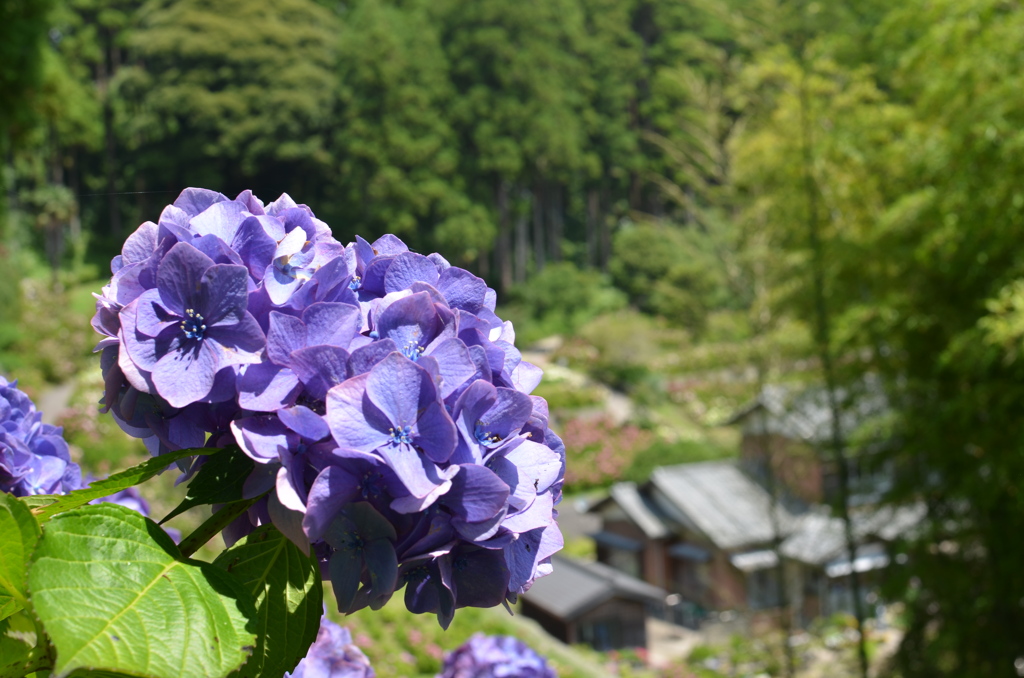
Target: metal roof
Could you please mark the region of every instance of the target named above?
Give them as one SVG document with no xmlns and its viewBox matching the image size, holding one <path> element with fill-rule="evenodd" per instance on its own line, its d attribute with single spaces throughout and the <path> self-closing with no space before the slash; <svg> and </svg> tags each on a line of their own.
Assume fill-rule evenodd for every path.
<svg viewBox="0 0 1024 678">
<path fill-rule="evenodd" d="M 843 524 L 840 519 L 833 517 L 822 511 L 816 511 L 801 515 L 797 520 L 796 527 L 792 534 L 782 543 L 779 550 L 783 556 L 813 565 L 821 565 L 841 555 L 846 549 Z"/>
<path fill-rule="evenodd" d="M 615 501 L 629 517 L 644 533 L 649 539 L 657 539 L 669 536 L 671 532 L 655 508 L 639 491 L 635 483 L 631 482 L 621 482 L 613 485 L 610 490 L 610 498 Z"/>
<path fill-rule="evenodd" d="M 823 510 L 806 513 L 797 518 L 792 534 L 781 544 L 780 551 L 783 556 L 813 565 L 821 565 L 846 556 L 846 547 L 844 527 L 842 521 Z M 924 518 L 925 508 L 921 503 L 901 507 L 887 506 L 859 509 L 851 512 L 851 522 L 855 540 L 859 542 L 869 539 L 893 540 L 913 529 Z"/>
<path fill-rule="evenodd" d="M 615 597 L 619 597 L 642 602 L 663 603 L 666 595 L 664 590 L 621 572 L 601 563 L 583 561 L 554 556 L 552 560 L 553 569 L 551 574 L 536 580 L 527 593 L 522 596 L 534 605 L 562 620 L 570 621 L 600 604 Z"/>
<path fill-rule="evenodd" d="M 773 550 L 758 550 L 735 554 L 730 557 L 730 562 L 738 569 L 746 573 L 776 567 L 779 563 L 778 555 Z"/>
<path fill-rule="evenodd" d="M 816 445 L 830 443 L 832 434 L 832 413 L 826 388 L 813 386 L 795 394 L 785 386 L 775 385 L 766 385 L 755 399 L 736 412 L 725 424 L 729 425 L 742 422 L 755 412 L 762 409 L 765 413 L 763 420 L 755 423 L 759 429 L 763 426 L 766 432 L 797 440 L 803 440 Z M 845 435 L 849 435 L 871 421 L 876 421 L 891 410 L 879 378 L 868 375 L 849 387 L 836 389 L 836 398 L 841 409 L 840 418 L 841 431 Z"/>
<path fill-rule="evenodd" d="M 775 537 L 771 517 L 771 499 L 763 488 L 745 475 L 730 461 L 712 461 L 656 468 L 650 481 L 698 529 L 719 548 L 730 550 L 769 543 Z M 793 517 L 783 506 L 776 504 L 779 527 L 785 535 L 792 529 Z"/>
<path fill-rule="evenodd" d="M 708 562 L 711 558 L 711 554 L 705 549 L 693 544 L 684 542 L 670 546 L 667 550 L 668 554 L 675 558 L 700 562 Z"/>
<path fill-rule="evenodd" d="M 643 542 L 626 537 L 606 531 L 600 531 L 587 535 L 599 543 L 614 548 L 636 552 L 643 550 Z"/>
<path fill-rule="evenodd" d="M 889 558 L 884 546 L 885 545 L 874 543 L 860 546 L 856 549 L 854 561 L 852 565 L 847 557 L 843 556 L 825 565 L 826 576 L 830 578 L 836 578 L 849 575 L 854 570 L 859 573 L 865 572 L 886 567 L 889 563 Z"/>
</svg>

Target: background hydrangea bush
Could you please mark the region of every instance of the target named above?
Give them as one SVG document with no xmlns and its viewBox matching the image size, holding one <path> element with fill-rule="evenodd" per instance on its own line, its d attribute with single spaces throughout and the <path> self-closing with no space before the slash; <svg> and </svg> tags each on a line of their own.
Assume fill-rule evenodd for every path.
<svg viewBox="0 0 1024 678">
<path fill-rule="evenodd" d="M 406 606 L 415 613 L 434 613 L 445 628 L 458 608 L 506 605 L 551 569 L 550 558 L 563 544 L 555 519 L 564 475 L 564 445 L 548 426 L 547 403 L 530 393 L 540 380 L 540 370 L 520 358 L 512 325 L 495 316 L 495 294 L 481 279 L 435 255 L 414 254 L 395 236 L 341 245 L 310 209 L 285 195 L 267 206 L 246 190 L 234 200 L 204 189 L 188 189 L 154 221 L 138 227 L 112 262 L 112 278 L 97 297 L 96 328 L 105 386 L 103 406 L 126 432 L 143 440 L 155 459 L 80 491 L 60 432 L 39 424 L 34 408 L 2 387 L 0 481 L 13 495 L 0 496 L 0 536 L 21 544 L 0 561 L 0 624 L 29 623 L 52 640 L 24 648 L 23 666 L 161 673 L 160 657 L 142 659 L 110 651 L 121 642 L 181 643 L 171 627 L 142 623 L 130 639 L 62 624 L 59 609 L 32 604 L 47 599 L 60 559 L 82 595 L 114 565 L 107 536 L 131 540 L 135 556 L 176 575 L 147 589 L 151 598 L 165 594 L 205 601 L 206 617 L 188 620 L 191 635 L 217 630 L 219 647 L 184 648 L 199 675 L 225 675 L 244 663 L 249 673 L 292 671 L 317 636 L 335 632 L 320 625 L 321 579 L 331 582 L 340 612 L 380 607 L 404 586 Z M 183 502 L 164 520 L 197 506 L 213 504 L 213 516 L 176 546 L 153 523 L 139 522 L 120 507 L 84 507 L 89 501 L 134 487 L 175 461 L 188 485 Z M 188 559 L 192 552 L 219 532 L 229 547 L 212 565 Z M 271 642 L 253 631 L 271 617 L 282 639 Z M 95 617 L 125 613 L 111 600 Z"/>
</svg>

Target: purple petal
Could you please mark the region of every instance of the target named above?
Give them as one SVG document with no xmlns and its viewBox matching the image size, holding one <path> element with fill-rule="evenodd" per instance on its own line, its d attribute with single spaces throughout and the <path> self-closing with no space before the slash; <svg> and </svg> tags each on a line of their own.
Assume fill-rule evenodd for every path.
<svg viewBox="0 0 1024 678">
<path fill-rule="evenodd" d="M 203 275 L 197 308 L 208 326 L 212 327 L 222 323 L 232 324 L 241 321 L 247 307 L 249 275 L 247 270 L 244 266 L 217 264 L 208 269 Z"/>
<path fill-rule="evenodd" d="M 451 510 L 454 515 L 468 522 L 481 522 L 492 518 L 504 508 L 509 495 L 509 486 L 490 470 L 486 467 L 473 464 L 468 464 L 460 467 L 459 471 L 452 480 L 452 487 L 442 500 L 443 504 Z"/>
<path fill-rule="evenodd" d="M 151 256 L 156 249 L 159 229 L 157 225 L 148 221 L 140 225 L 126 240 L 122 248 L 122 260 L 125 265 L 144 261 Z"/>
<path fill-rule="evenodd" d="M 360 488 L 358 479 L 342 467 L 331 465 L 322 470 L 309 489 L 303 527 L 309 539 L 315 541 L 321 539 L 327 528 L 344 505 L 357 500 L 360 495 Z"/>
<path fill-rule="evenodd" d="M 364 270 L 359 292 L 379 296 L 384 296 L 385 292 L 385 277 L 387 270 L 394 261 L 394 256 L 379 256 L 374 258 Z"/>
<path fill-rule="evenodd" d="M 292 441 L 289 441 L 288 431 L 274 415 L 263 415 L 236 420 L 231 422 L 230 427 L 235 440 L 241 449 L 251 458 L 258 463 L 279 462 L 281 454 L 289 449 Z"/>
<path fill-rule="evenodd" d="M 447 398 L 477 374 L 478 370 L 472 359 L 468 347 L 460 340 L 456 338 L 449 338 L 431 348 L 427 356 L 437 361 L 441 382 L 439 390 L 442 398 Z"/>
<path fill-rule="evenodd" d="M 369 398 L 388 418 L 393 425 L 400 427 L 415 425 L 419 411 L 436 398 L 436 392 L 429 374 L 422 368 L 398 353 L 392 353 L 374 367 L 369 374 L 366 383 L 366 393 Z"/>
<path fill-rule="evenodd" d="M 220 366 L 260 363 L 260 355 L 265 345 L 265 337 L 254 317 L 247 312 L 243 312 L 239 322 L 231 325 L 216 325 L 207 329 L 203 343 L 215 343 L 223 348 L 220 359 Z"/>
<path fill-rule="evenodd" d="M 378 451 L 402 482 L 405 487 L 413 496 L 420 498 L 425 497 L 446 481 L 441 476 L 440 470 L 410 445 L 404 444 L 391 444 L 381 447 Z"/>
<path fill-rule="evenodd" d="M 135 328 L 141 333 L 150 337 L 155 337 L 170 326 L 179 324 L 182 316 L 170 312 L 162 305 L 159 290 L 153 289 L 140 294 L 136 304 L 136 321 Z"/>
<path fill-rule="evenodd" d="M 218 236 L 212 235 L 205 235 L 188 241 L 190 245 L 206 255 L 216 264 L 220 264 L 243 265 L 241 257 L 222 240 Z"/>
<path fill-rule="evenodd" d="M 291 365 L 296 374 L 306 387 L 308 394 L 316 400 L 324 400 L 329 390 L 345 381 L 347 377 L 348 351 L 340 347 L 323 345 L 304 348 L 292 353 L 291 358 Z"/>
<path fill-rule="evenodd" d="M 402 349 L 408 346 L 425 348 L 439 332 L 439 319 L 427 293 L 422 292 L 399 299 L 386 308 L 376 320 L 376 328 L 381 338 L 390 338 Z"/>
<path fill-rule="evenodd" d="M 174 407 L 183 407 L 191 403 L 203 400 L 210 393 L 219 364 L 219 351 L 208 342 L 202 341 L 194 349 L 169 352 L 156 363 L 152 375 L 152 379 L 158 393 Z"/>
<path fill-rule="evenodd" d="M 451 556 L 452 566 L 452 583 L 456 598 L 456 607 L 493 607 L 500 604 L 504 599 L 509 579 L 509 571 L 501 551 L 483 549 L 466 551 L 453 552 Z"/>
<path fill-rule="evenodd" d="M 239 403 L 243 408 L 255 411 L 276 411 L 293 402 L 301 389 L 301 384 L 292 370 L 269 363 L 248 365 L 238 382 L 239 394 Z"/>
<path fill-rule="evenodd" d="M 268 495 L 268 510 L 271 520 L 277 529 L 308 556 L 310 551 L 310 543 L 302 528 L 304 513 L 284 504 L 280 497 L 289 495 L 291 488 L 287 476 L 286 468 L 281 468 L 278 473 L 277 482 L 277 492 Z"/>
<path fill-rule="evenodd" d="M 514 387 L 519 391 L 526 394 L 531 393 L 541 382 L 543 375 L 542 369 L 530 363 L 524 361 L 519 363 L 517 367 L 512 371 L 511 377 L 511 381 Z"/>
<path fill-rule="evenodd" d="M 190 221 L 191 230 L 200 236 L 207 235 L 214 235 L 226 243 L 231 243 L 239 226 L 249 215 L 243 204 L 232 201 L 220 201 L 192 217 Z"/>
<path fill-rule="evenodd" d="M 316 303 L 308 307 L 303 313 L 302 320 L 308 329 L 308 345 L 326 344 L 348 348 L 352 340 L 359 331 L 361 321 L 360 308 L 346 304 L 336 303 Z"/>
<path fill-rule="evenodd" d="M 438 463 L 442 463 L 448 461 L 454 451 L 458 436 L 454 423 L 443 406 L 438 402 L 434 401 L 429 403 L 422 411 L 415 425 L 414 442 L 430 459 Z"/>
<path fill-rule="evenodd" d="M 549 493 L 544 493 L 537 496 L 533 503 L 525 509 L 505 518 L 501 526 L 515 533 L 520 534 L 535 529 L 546 527 L 554 522 L 553 511 L 553 496 Z"/>
<path fill-rule="evenodd" d="M 285 366 L 290 364 L 292 352 L 302 349 L 306 346 L 308 333 L 305 325 L 300 319 L 273 310 L 269 315 L 269 328 L 267 334 L 267 356 L 276 364 Z"/>
<path fill-rule="evenodd" d="M 330 435 L 330 430 L 323 418 L 308 408 L 300 405 L 295 407 L 278 410 L 277 415 L 283 424 L 307 440 L 316 441 L 322 440 Z"/>
<path fill-rule="evenodd" d="M 349 369 L 353 376 L 360 375 L 368 372 L 386 357 L 397 350 L 396 344 L 389 339 L 383 339 L 359 348 L 353 351 L 350 356 Z"/>
<path fill-rule="evenodd" d="M 157 285 L 163 302 L 168 310 L 183 316 L 185 309 L 197 305 L 204 273 L 214 264 L 210 258 L 187 243 L 178 243 L 165 255 L 159 266 L 157 276 Z"/>
<path fill-rule="evenodd" d="M 229 199 L 221 193 L 201 188 L 191 188 L 184 189 L 172 205 L 184 211 L 190 217 L 201 213 L 213 205 Z"/>
<path fill-rule="evenodd" d="M 538 574 L 538 569 L 542 562 L 561 549 L 564 544 L 562 536 L 556 522 L 551 525 L 522 534 L 505 551 L 506 562 L 511 575 L 507 589 L 513 593 L 524 593 Z"/>
<path fill-rule="evenodd" d="M 327 411 L 326 418 L 333 436 L 340 446 L 364 452 L 371 452 L 388 442 L 390 438 L 385 428 L 373 427 L 367 420 L 366 407 L 374 407 L 366 397 L 366 384 L 370 374 L 364 374 L 349 379 L 330 390 L 327 395 L 326 402 Z"/>
<path fill-rule="evenodd" d="M 484 307 L 487 285 L 482 279 L 463 269 L 453 267 L 445 270 L 440 276 L 436 287 L 444 296 L 451 308 L 464 310 L 470 313 L 475 313 Z"/>
<path fill-rule="evenodd" d="M 469 522 L 457 517 L 452 519 L 452 525 L 462 538 L 480 545 L 486 542 L 496 535 L 503 526 L 503 522 L 507 511 L 507 507 L 502 507 L 502 509 L 494 516 L 486 520 L 478 522 Z"/>
<path fill-rule="evenodd" d="M 388 293 L 408 289 L 414 282 L 424 282 L 433 286 L 437 281 L 438 275 L 437 268 L 428 258 L 422 255 L 410 252 L 405 252 L 398 255 L 389 267 L 384 278 L 384 291 Z"/>
<path fill-rule="evenodd" d="M 363 567 L 363 560 L 362 553 L 353 549 L 344 548 L 335 551 L 331 554 L 328 569 L 339 612 L 346 614 L 352 611 L 353 606 L 359 586 Z"/>
<path fill-rule="evenodd" d="M 272 263 L 277 244 L 275 240 L 268 232 L 266 223 L 277 223 L 273 217 L 265 216 L 252 216 L 245 219 L 239 227 L 231 243 L 232 248 L 237 252 L 249 270 L 251 276 L 257 280 L 261 280 L 267 267 Z"/>
<path fill-rule="evenodd" d="M 505 459 L 517 467 L 521 481 L 531 485 L 536 492 L 543 492 L 557 481 L 562 471 L 563 461 L 560 455 L 546 445 L 529 440 L 524 440 L 516 447 L 505 455 Z"/>
<path fill-rule="evenodd" d="M 385 234 L 376 240 L 372 245 L 373 252 L 377 255 L 397 255 L 408 251 L 408 247 L 398 237 L 391 234 Z"/>
</svg>

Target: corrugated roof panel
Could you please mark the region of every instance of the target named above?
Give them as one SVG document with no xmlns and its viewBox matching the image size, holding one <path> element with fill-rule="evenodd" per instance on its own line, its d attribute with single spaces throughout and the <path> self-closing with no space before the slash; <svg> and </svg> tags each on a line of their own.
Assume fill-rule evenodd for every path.
<svg viewBox="0 0 1024 678">
<path fill-rule="evenodd" d="M 644 533 L 648 538 L 655 539 L 667 537 L 670 531 L 653 505 L 648 502 L 639 492 L 635 483 L 631 482 L 614 483 L 610 491 L 611 498 L 625 511 L 630 518 Z"/>
<path fill-rule="evenodd" d="M 667 497 L 671 499 L 710 540 L 723 549 L 740 548 L 770 541 L 774 536 L 770 513 L 771 500 L 764 489 L 748 478 L 731 462 L 703 462 L 656 469 L 652 477 L 653 482 Z M 781 529 L 785 532 L 790 526 L 793 517 L 782 507 L 777 506 Z"/>
<path fill-rule="evenodd" d="M 644 602 L 658 603 L 663 601 L 666 594 L 664 590 L 621 572 L 605 564 L 566 559 L 555 556 L 552 560 L 552 573 L 535 581 L 531 588 L 523 597 L 547 612 L 563 620 L 570 620 L 612 597 L 619 596 Z"/>
</svg>

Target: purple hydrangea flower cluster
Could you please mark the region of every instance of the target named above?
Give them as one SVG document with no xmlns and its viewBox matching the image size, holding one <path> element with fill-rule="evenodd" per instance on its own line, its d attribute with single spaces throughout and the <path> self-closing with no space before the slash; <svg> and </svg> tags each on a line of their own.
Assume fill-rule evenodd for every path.
<svg viewBox="0 0 1024 678">
<path fill-rule="evenodd" d="M 545 659 L 523 642 L 511 636 L 487 636 L 478 632 L 461 646 L 446 656 L 442 671 L 436 678 L 557 678 L 557 674 L 547 663 Z"/>
<path fill-rule="evenodd" d="M 520 359 L 512 326 L 494 314 L 496 295 L 483 280 L 435 255 L 414 254 L 394 235 L 342 245 L 310 210 L 284 195 L 266 206 L 247 190 L 233 200 L 205 189 L 187 189 L 159 218 L 138 228 L 112 263 L 113 277 L 98 300 L 93 326 L 100 332 L 106 406 L 124 430 L 143 439 L 152 452 L 235 443 L 257 463 L 244 491 L 251 498 L 268 493 L 224 533 L 229 541 L 270 520 L 300 546 L 316 551 L 343 612 L 382 605 L 403 585 L 409 610 L 435 613 L 445 628 L 458 607 L 496 605 L 514 598 L 551 569 L 550 556 L 563 545 L 555 519 L 564 475 L 564 445 L 548 426 L 547 402 L 529 394 L 541 379 L 540 369 Z"/>
<path fill-rule="evenodd" d="M 293 672 L 283 674 L 290 678 L 374 678 L 376 674 L 368 659 L 358 647 L 353 644 L 349 630 L 336 624 L 323 616 L 317 638 L 309 649 L 305 658 L 300 661 Z"/>
<path fill-rule="evenodd" d="M 71 461 L 68 446 L 62 435 L 62 428 L 42 423 L 42 415 L 28 396 L 17 387 L 17 382 L 9 382 L 0 376 L 0 490 L 18 496 L 45 494 L 60 494 L 79 488 L 81 484 L 81 472 L 79 466 Z"/>
</svg>

